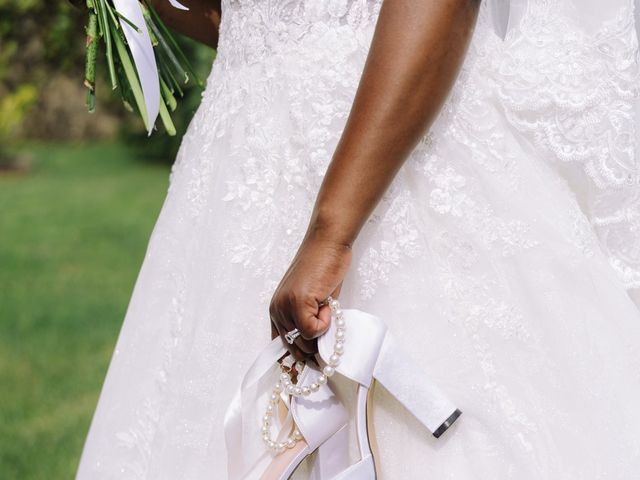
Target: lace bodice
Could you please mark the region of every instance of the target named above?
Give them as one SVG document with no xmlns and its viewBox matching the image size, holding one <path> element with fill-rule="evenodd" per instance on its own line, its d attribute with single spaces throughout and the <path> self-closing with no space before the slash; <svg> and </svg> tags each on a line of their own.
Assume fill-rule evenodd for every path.
<svg viewBox="0 0 640 480">
<path fill-rule="evenodd" d="M 219 49 L 220 59 L 228 66 L 253 65 L 257 64 L 284 67 L 283 62 L 289 62 L 289 67 L 294 67 L 301 60 L 300 53 L 305 52 L 307 56 L 317 49 L 316 60 L 330 52 L 339 55 L 351 46 L 358 36 L 367 34 L 368 30 L 375 24 L 381 1 L 355 0 L 304 1 L 296 0 L 266 1 L 227 0 L 223 2 L 224 20 L 221 25 Z"/>
</svg>

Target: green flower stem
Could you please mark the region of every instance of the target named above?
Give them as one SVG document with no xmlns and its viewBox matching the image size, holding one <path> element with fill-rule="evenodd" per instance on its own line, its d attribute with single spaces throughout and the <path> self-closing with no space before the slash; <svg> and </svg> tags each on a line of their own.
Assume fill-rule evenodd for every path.
<svg viewBox="0 0 640 480">
<path fill-rule="evenodd" d="M 104 41 L 105 41 L 107 62 L 110 80 L 111 81 L 112 89 L 116 89 L 118 85 L 113 58 L 113 52 L 111 30 L 108 25 L 110 20 L 108 16 L 107 0 L 97 0 L 97 5 L 99 6 L 100 14 L 100 18 L 102 19 L 103 31 L 102 30 Z"/>
<path fill-rule="evenodd" d="M 125 16 L 116 10 L 115 11 L 115 15 L 126 23 L 138 33 L 140 33 L 140 30 L 137 25 L 136 25 L 130 20 Z"/>
<path fill-rule="evenodd" d="M 160 101 L 160 117 L 162 121 L 166 131 L 169 136 L 176 136 L 176 130 L 164 101 Z"/>
<path fill-rule="evenodd" d="M 184 93 L 178 81 L 169 67 L 164 61 L 158 61 L 160 71 L 164 73 L 169 80 L 169 82 L 172 87 L 172 92 L 176 90 L 180 97 L 184 97 Z M 159 55 L 159 60 L 163 59 L 162 55 Z"/>
<path fill-rule="evenodd" d="M 171 91 L 164 80 L 160 78 L 161 89 L 163 98 L 169 110 L 173 112 L 177 106 L 177 102 Z"/>
<path fill-rule="evenodd" d="M 180 62 L 155 24 L 148 17 L 147 22 L 149 27 L 151 31 L 157 39 L 158 43 L 161 48 L 163 53 L 166 57 L 171 63 L 176 71 L 181 72 L 184 76 L 184 81 L 185 85 L 188 82 L 189 78 L 188 74 L 184 66 Z"/>
<path fill-rule="evenodd" d="M 98 20 L 96 12 L 93 6 L 92 0 L 87 0 L 88 12 L 89 15 L 86 30 L 86 51 L 85 74 L 84 84 L 87 88 L 87 105 L 90 113 L 95 111 L 95 85 L 96 65 L 98 41 Z"/>
<path fill-rule="evenodd" d="M 153 20 L 153 24 L 157 26 L 161 33 L 162 38 L 166 39 L 172 50 L 180 59 L 181 64 L 186 68 L 185 70 L 190 74 L 198 86 L 203 87 L 204 85 L 195 72 L 191 64 L 184 54 L 184 53 L 177 43 L 175 39 L 158 14 L 148 0 L 142 0 L 151 14 Z"/>
<path fill-rule="evenodd" d="M 89 15 L 86 28 L 86 47 L 85 82 L 87 89 L 87 105 L 90 112 L 95 111 L 95 88 L 97 57 L 100 41 L 104 41 L 109 78 L 113 89 L 118 89 L 126 108 L 132 111 L 134 103 L 148 131 L 154 125 L 149 125 L 143 93 L 138 74 L 122 28 L 124 22 L 140 33 L 139 28 L 117 10 L 113 4 L 113 0 L 71 0 L 86 2 Z M 159 115 L 168 134 L 175 135 L 176 131 L 170 115 L 177 107 L 177 96 L 184 96 L 182 85 L 187 83 L 192 79 L 201 89 L 203 85 L 173 36 L 148 0 L 139 0 L 155 53 L 161 92 L 160 110 Z"/>
</svg>

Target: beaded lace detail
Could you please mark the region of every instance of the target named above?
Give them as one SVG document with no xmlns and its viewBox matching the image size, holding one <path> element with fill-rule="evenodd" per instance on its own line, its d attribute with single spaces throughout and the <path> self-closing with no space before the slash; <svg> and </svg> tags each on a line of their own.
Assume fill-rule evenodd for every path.
<svg viewBox="0 0 640 480">
<path fill-rule="evenodd" d="M 508 37 L 502 55 L 495 57 L 493 68 L 498 88 L 497 92 L 511 123 L 547 152 L 546 156 L 574 188 L 582 192 L 581 204 L 599 238 L 612 266 L 628 288 L 640 288 L 640 158 L 635 140 L 640 136 L 638 129 L 639 119 L 640 71 L 638 67 L 638 46 L 631 3 L 621 9 L 593 35 L 586 35 L 573 25 L 571 19 L 558 14 L 556 2 L 532 3 L 529 15 L 524 18 L 517 35 Z"/>
</svg>

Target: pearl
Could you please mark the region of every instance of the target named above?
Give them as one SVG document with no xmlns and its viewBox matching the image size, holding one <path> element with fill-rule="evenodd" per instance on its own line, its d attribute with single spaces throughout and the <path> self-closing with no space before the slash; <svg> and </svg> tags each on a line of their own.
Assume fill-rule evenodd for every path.
<svg viewBox="0 0 640 480">
<path fill-rule="evenodd" d="M 327 377 L 331 377 L 335 372 L 335 370 L 332 366 L 328 365 L 323 368 L 323 372 Z"/>
<path fill-rule="evenodd" d="M 341 356 L 344 352 L 344 344 L 346 325 L 342 311 L 337 300 L 329 296 L 328 301 L 332 311 L 332 316 L 336 326 L 334 350 L 330 356 L 328 363 L 323 369 L 322 373 L 314 382 L 307 386 L 299 386 L 292 382 L 290 371 L 284 370 L 284 366 L 291 369 L 292 365 L 298 373 L 303 373 L 306 363 L 299 361 L 293 361 L 293 357 L 288 357 L 283 361 L 282 372 L 270 395 L 265 414 L 262 418 L 261 432 L 263 441 L 272 452 L 279 454 L 287 448 L 293 448 L 297 441 L 304 438 L 298 428 L 283 442 L 274 441 L 270 438 L 271 420 L 280 399 L 280 395 L 283 391 L 293 397 L 307 396 L 321 388 L 335 372 L 335 368 L 340 362 Z"/>
</svg>

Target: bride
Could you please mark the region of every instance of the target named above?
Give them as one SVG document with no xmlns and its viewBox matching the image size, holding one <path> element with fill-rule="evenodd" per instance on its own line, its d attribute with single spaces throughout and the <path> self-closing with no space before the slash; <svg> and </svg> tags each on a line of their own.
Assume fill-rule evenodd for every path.
<svg viewBox="0 0 640 480">
<path fill-rule="evenodd" d="M 212 46 L 218 51 L 200 106 L 185 135 L 172 171 L 166 200 L 151 238 L 87 438 L 77 479 L 233 479 L 228 458 L 244 455 L 225 446 L 224 416 L 248 366 L 271 339 L 297 328 L 301 334 L 289 348 L 298 359 L 309 359 L 330 322 L 329 296 L 384 320 L 400 348 L 414 359 L 414 368 L 402 369 L 397 379 L 409 392 L 420 387 L 417 371 L 425 371 L 464 413 L 438 440 L 383 387 L 373 388 L 369 417 L 379 479 L 636 479 L 640 470 L 640 151 L 640 68 L 633 0 L 262 0 L 184 1 L 190 11 L 175 10 L 166 0 L 153 2 L 170 26 Z M 329 382 L 349 412 L 354 398 L 352 384 L 335 375 Z M 310 455 L 293 478 L 321 478 Z M 356 462 L 353 427 L 344 448 Z"/>
</svg>

